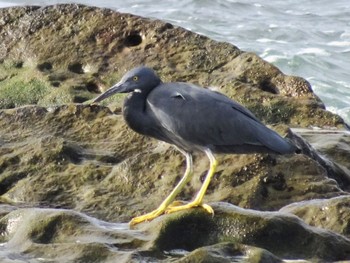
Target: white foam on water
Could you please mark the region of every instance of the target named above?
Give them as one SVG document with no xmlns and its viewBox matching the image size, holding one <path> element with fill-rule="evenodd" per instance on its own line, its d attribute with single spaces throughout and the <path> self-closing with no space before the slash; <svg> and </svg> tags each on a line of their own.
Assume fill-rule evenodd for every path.
<svg viewBox="0 0 350 263">
<path fill-rule="evenodd" d="M 262 58 L 266 61 L 270 63 L 275 63 L 283 59 L 285 59 L 285 56 L 277 55 L 270 55 L 266 56 L 262 56 Z"/>
<path fill-rule="evenodd" d="M 0 8 L 5 8 L 15 6 L 21 5 L 20 4 L 8 2 L 4 2 L 0 1 Z"/>
<path fill-rule="evenodd" d="M 317 55 L 326 56 L 330 56 L 330 53 L 323 49 L 314 47 L 310 47 L 312 48 L 303 48 L 299 50 L 301 51 L 297 52 L 297 55 L 314 54 Z"/>
<path fill-rule="evenodd" d="M 346 47 L 350 46 L 350 41 L 332 41 L 326 44 L 329 46 L 342 47 Z"/>
<path fill-rule="evenodd" d="M 266 38 L 260 38 L 256 40 L 257 42 L 264 43 L 274 43 L 285 44 L 289 43 L 286 41 L 278 40 Z"/>
<path fill-rule="evenodd" d="M 350 39 L 350 32 L 345 32 L 341 34 L 340 37 L 342 39 Z"/>
<path fill-rule="evenodd" d="M 271 24 L 270 23 L 269 28 L 277 28 L 280 27 L 276 24 Z"/>
<path fill-rule="evenodd" d="M 350 107 L 348 107 L 340 109 L 333 106 L 327 106 L 326 109 L 331 112 L 338 115 L 343 118 L 346 123 L 350 125 Z"/>
<path fill-rule="evenodd" d="M 341 81 L 335 81 L 336 83 L 345 87 L 350 88 L 350 80 L 349 78 L 349 82 Z M 350 89 L 349 91 L 349 96 L 350 94 Z"/>
</svg>

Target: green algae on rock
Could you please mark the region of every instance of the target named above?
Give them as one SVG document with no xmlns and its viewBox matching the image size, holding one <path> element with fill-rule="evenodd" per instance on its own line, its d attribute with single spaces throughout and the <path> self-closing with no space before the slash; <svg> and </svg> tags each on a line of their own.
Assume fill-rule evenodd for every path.
<svg viewBox="0 0 350 263">
<path fill-rule="evenodd" d="M 51 88 L 49 83 L 42 78 L 37 72 L 30 70 L 27 66 L 17 63 L 10 63 L 9 61 L 5 61 L 2 63 L 0 63 L 0 108 L 12 108 L 28 104 L 36 104 L 46 95 L 52 92 Z"/>
</svg>

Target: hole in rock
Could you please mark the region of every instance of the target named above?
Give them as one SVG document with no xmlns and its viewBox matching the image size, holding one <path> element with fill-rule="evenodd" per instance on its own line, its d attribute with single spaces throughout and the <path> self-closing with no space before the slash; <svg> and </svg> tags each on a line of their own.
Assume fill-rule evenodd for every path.
<svg viewBox="0 0 350 263">
<path fill-rule="evenodd" d="M 100 93 L 100 91 L 99 87 L 96 83 L 92 82 L 88 82 L 86 85 L 86 89 L 90 92 L 95 93 Z"/>
<path fill-rule="evenodd" d="M 166 29 L 172 29 L 175 27 L 170 23 L 165 23 L 163 27 Z"/>
<path fill-rule="evenodd" d="M 53 67 L 51 63 L 47 62 L 43 62 L 43 63 L 37 65 L 37 69 L 43 72 L 48 71 L 50 71 Z"/>
<path fill-rule="evenodd" d="M 278 94 L 279 92 L 277 88 L 268 81 L 264 81 L 259 85 L 261 86 L 261 90 L 274 94 Z"/>
<path fill-rule="evenodd" d="M 51 84 L 53 87 L 59 87 L 61 83 L 58 81 L 52 81 Z"/>
<path fill-rule="evenodd" d="M 84 73 L 83 66 L 81 63 L 77 62 L 73 63 L 69 65 L 68 66 L 68 70 L 74 73 L 81 74 L 83 74 Z"/>
<path fill-rule="evenodd" d="M 90 99 L 87 98 L 82 96 L 74 96 L 73 101 L 73 103 L 82 103 Z"/>
<path fill-rule="evenodd" d="M 127 47 L 132 47 L 140 45 L 142 42 L 142 38 L 139 33 L 140 32 L 131 32 L 124 40 L 124 45 Z"/>
<path fill-rule="evenodd" d="M 170 29 L 174 28 L 174 27 L 173 25 L 169 23 L 166 23 L 164 24 L 157 29 L 156 32 L 161 33 L 162 33 L 167 30 Z"/>
<path fill-rule="evenodd" d="M 83 160 L 84 158 L 83 153 L 83 149 L 80 147 L 76 145 L 67 143 L 68 142 L 64 142 L 60 156 L 62 159 L 63 160 L 67 160 L 75 164 L 80 164 Z"/>
<path fill-rule="evenodd" d="M 27 174 L 22 172 L 15 172 L 10 176 L 4 179 L 0 184 L 0 193 L 1 195 L 6 193 L 8 191 L 18 182 L 27 176 Z"/>
<path fill-rule="evenodd" d="M 107 155 L 106 156 L 102 156 L 99 160 L 101 162 L 108 164 L 116 164 L 122 161 L 122 160 L 115 156 Z"/>
<path fill-rule="evenodd" d="M 16 68 L 22 68 L 24 63 L 22 62 L 24 61 L 19 61 L 15 63 L 14 66 Z"/>
</svg>

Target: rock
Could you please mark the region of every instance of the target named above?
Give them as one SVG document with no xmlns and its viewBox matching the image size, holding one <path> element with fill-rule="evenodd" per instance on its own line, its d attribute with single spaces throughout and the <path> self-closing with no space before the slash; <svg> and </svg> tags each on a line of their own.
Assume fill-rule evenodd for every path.
<svg viewBox="0 0 350 263">
<path fill-rule="evenodd" d="M 187 211 L 175 214 L 167 215 L 165 221 L 163 217 L 159 218 L 148 224 L 145 223 L 138 227 L 140 230 L 151 229 L 158 229 L 159 236 L 153 240 L 152 249 L 170 251 L 174 249 L 192 250 L 196 248 L 210 245 L 219 242 L 236 242 L 265 249 L 269 251 L 278 257 L 286 259 L 307 259 L 331 261 L 350 259 L 350 240 L 333 232 L 309 226 L 297 217 L 290 215 L 277 212 L 263 212 L 241 208 L 225 203 L 212 203 L 215 213 L 214 217 L 205 213 L 199 209 Z"/>
<path fill-rule="evenodd" d="M 10 203 L 22 203 L 55 207 L 72 208 L 106 220 L 126 222 L 138 214 L 154 209 L 172 189 L 181 177 L 185 167 L 185 158 L 169 145 L 139 135 L 127 128 L 122 116 L 113 113 L 107 108 L 95 105 L 71 105 L 48 108 L 30 106 L 0 111 L 0 133 L 3 143 L 0 149 L 0 163 L 1 171 L 0 182 L 2 198 Z M 242 207 L 263 210 L 277 210 L 284 206 L 293 202 L 318 198 L 329 198 L 345 194 L 337 181 L 329 178 L 329 172 L 313 159 L 305 155 L 281 156 L 257 155 L 228 155 L 218 156 L 219 165 L 217 173 L 207 191 L 206 200 L 215 201 L 227 201 Z M 208 160 L 202 153 L 195 156 L 195 176 L 178 197 L 189 201 L 199 189 L 208 166 Z"/>
<path fill-rule="evenodd" d="M 149 223 L 143 223 L 134 230 L 128 228 L 127 224 L 110 223 L 92 218 L 80 213 L 63 209 L 31 208 L 20 208 L 9 211 L 7 207 L 0 206 L 1 215 L 4 210 L 8 212 L 0 218 L 1 241 L 7 252 L 0 256 L 3 261 L 12 257 L 33 262 L 51 261 L 72 262 L 138 262 L 142 261 L 157 262 L 189 262 L 282 262 L 281 258 L 290 259 L 306 259 L 324 261 L 350 259 L 350 240 L 332 232 L 308 226 L 295 216 L 287 215 L 276 212 L 262 212 L 244 209 L 223 203 L 214 203 L 213 207 L 217 214 L 213 217 L 205 213 L 200 209 L 194 209 L 160 217 Z"/>
<path fill-rule="evenodd" d="M 312 91 L 309 83 L 300 77 L 286 76 L 276 67 L 263 60 L 255 54 L 242 51 L 236 47 L 227 43 L 218 43 L 208 38 L 158 20 L 151 20 L 127 14 L 122 14 L 111 10 L 72 4 L 41 7 L 17 7 L 0 9 L 0 35 L 2 40 L 0 44 L 0 108 L 11 108 L 29 104 L 36 104 L 43 106 L 76 102 L 80 103 L 88 100 L 117 81 L 126 71 L 140 64 L 145 64 L 155 69 L 165 81 L 190 81 L 205 86 L 212 86 L 249 107 L 258 117 L 269 123 L 283 123 L 301 126 L 315 125 L 320 126 L 342 126 L 343 122 L 340 117 L 324 110 L 324 105 Z"/>
<path fill-rule="evenodd" d="M 295 131 L 308 141 L 315 149 L 322 153 L 326 160 L 330 160 L 339 166 L 346 171 L 350 171 L 350 164 L 348 160 L 350 160 L 350 134 L 349 130 L 323 129 L 295 129 Z"/>
<path fill-rule="evenodd" d="M 202 247 L 195 250 L 184 257 L 174 262 L 179 263 L 204 262 L 217 263 L 242 262 L 246 262 L 273 263 L 279 263 L 283 261 L 266 250 L 250 246 L 243 245 L 236 243 L 220 243 L 215 245 Z"/>
<path fill-rule="evenodd" d="M 350 210 L 349 206 L 350 200 L 350 195 L 345 195 L 347 196 L 336 197 L 328 199 L 314 199 L 312 200 L 294 203 L 284 207 L 279 211 L 286 212 L 294 214 L 304 220 L 307 224 L 330 230 L 350 238 Z"/>
<path fill-rule="evenodd" d="M 304 153 L 311 157 L 324 167 L 327 170 L 329 177 L 335 179 L 339 184 L 341 188 L 345 190 L 349 190 L 350 183 L 349 170 L 349 166 L 346 157 L 349 153 L 341 149 L 349 147 L 348 142 L 350 142 L 350 134 L 348 130 L 335 130 L 337 129 L 329 130 L 325 129 L 321 131 L 320 129 L 302 129 L 293 129 L 296 133 L 307 140 L 302 140 L 302 148 Z M 339 148 L 339 152 L 343 153 L 341 155 L 335 149 Z"/>
<path fill-rule="evenodd" d="M 0 149 L 1 185 L 3 202 L 15 205 L 60 207 L 73 209 L 108 221 L 127 222 L 133 216 L 154 209 L 174 186 L 179 178 L 184 167 L 184 158 L 166 144 L 144 138 L 127 129 L 120 115 L 113 114 L 108 108 L 95 105 L 67 105 L 51 108 L 44 108 L 36 106 L 30 106 L 0 111 L 0 130 L 2 141 Z M 327 171 L 315 161 L 306 155 L 284 156 L 252 155 L 228 155 L 219 157 L 220 163 L 218 173 L 209 188 L 206 200 L 233 202 L 243 207 L 264 210 L 276 210 L 287 204 L 302 200 L 332 197 L 345 194 L 334 180 L 328 178 Z M 202 177 L 195 176 L 179 198 L 189 200 L 199 188 Z M 204 156 L 198 155 L 195 160 L 197 174 L 204 174 L 207 168 L 208 162 Z M 187 250 L 200 249 L 188 255 L 189 259 L 202 253 L 210 255 L 206 248 L 197 245 Z M 233 242 L 237 239 L 224 237 L 201 245 L 209 246 L 222 241 Z M 101 249 L 99 245 L 86 248 L 77 248 L 80 254 Z M 270 250 L 272 247 L 264 247 L 259 243 L 250 243 L 243 238 L 240 243 Z M 38 256 L 48 251 L 42 247 L 31 247 Z M 20 218 L 18 222 L 27 227 L 32 223 Z M 239 250 L 242 255 L 246 255 L 246 250 Z M 215 218 L 221 213 L 215 208 L 216 213 Z M 284 258 L 284 254 L 280 255 L 271 250 L 276 255 Z M 149 228 L 152 232 L 154 225 L 150 224 Z M 66 253 L 66 248 L 62 248 L 62 254 Z M 78 222 L 73 228 L 80 228 Z M 147 253 L 139 255 L 143 259 Z M 300 252 L 300 256 L 309 257 Z M 204 214 L 199 215 L 207 220 Z M 9 208 L 3 213 L 13 210 Z M 118 257 L 124 258 L 120 253 Z M 207 235 L 203 240 L 208 240 Z M 56 244 L 53 249 L 58 249 Z M 165 248 L 171 250 L 175 248 Z"/>
<path fill-rule="evenodd" d="M 19 7 L 0 9 L 0 187 L 0 227 L 4 261 L 10 259 L 14 253 L 20 260 L 38 262 L 46 255 L 59 262 L 128 262 L 177 260 L 184 263 L 196 259 L 209 262 L 231 260 L 231 256 L 236 256 L 255 262 L 278 262 L 283 259 L 328 260 L 345 260 L 349 254 L 346 224 L 319 223 L 329 214 L 310 215 L 298 202 L 292 210 L 294 202 L 322 199 L 334 214 L 331 221 L 347 219 L 346 202 L 350 185 L 350 169 L 348 164 L 349 146 L 348 134 L 340 117 L 327 111 L 306 80 L 299 77 L 285 75 L 277 68 L 251 53 L 245 52 L 227 43 L 221 43 L 158 20 L 152 20 L 108 10 L 78 5 L 58 5 L 45 7 Z M 124 223 L 111 224 L 104 221 L 127 222 L 133 217 L 154 209 L 175 186 L 185 169 L 184 157 L 169 145 L 136 134 L 127 127 L 121 115 L 122 95 L 106 101 L 109 107 L 89 104 L 89 100 L 118 80 L 128 69 L 144 63 L 154 68 L 165 81 L 189 81 L 223 92 L 246 106 L 268 125 L 294 142 L 302 151 L 300 155 L 280 156 L 259 154 L 218 156 L 219 167 L 208 189 L 205 201 L 226 203 L 213 204 L 216 215 L 212 218 L 198 209 L 164 216 L 150 223 L 143 224 L 139 230 L 129 230 Z M 195 175 L 177 199 L 190 200 L 199 188 L 208 167 L 208 161 L 202 154 L 195 154 Z M 310 224 L 331 230 L 337 233 L 308 226 L 296 217 L 284 214 L 283 210 L 294 213 Z M 324 134 L 307 128 L 311 126 L 328 127 Z M 242 208 L 270 211 L 282 210 L 278 212 L 247 211 Z M 241 209 L 227 203 L 239 205 Z M 291 130 L 289 126 L 300 127 Z"/>
<path fill-rule="evenodd" d="M 129 231 L 127 224 L 114 224 L 101 221 L 73 211 L 58 209 L 28 208 L 23 208 L 12 211 L 0 219 L 1 235 L 2 248 L 7 252 L 0 255 L 1 263 L 14 257 L 19 260 L 15 262 L 53 262 L 130 262 L 135 246 L 139 246 L 148 241 L 147 237 L 138 231 Z"/>
</svg>

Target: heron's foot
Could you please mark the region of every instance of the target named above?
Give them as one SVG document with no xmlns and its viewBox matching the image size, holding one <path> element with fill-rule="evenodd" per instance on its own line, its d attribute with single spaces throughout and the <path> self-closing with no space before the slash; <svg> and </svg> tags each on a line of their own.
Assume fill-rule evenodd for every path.
<svg viewBox="0 0 350 263">
<path fill-rule="evenodd" d="M 214 215 L 214 211 L 212 207 L 206 204 L 201 203 L 194 201 L 184 204 L 186 202 L 180 201 L 175 201 L 170 205 L 169 205 L 165 211 L 166 214 L 173 213 L 179 211 L 197 207 L 201 207 L 210 214 Z"/>
<path fill-rule="evenodd" d="M 157 209 L 149 213 L 136 217 L 132 218 L 132 219 L 129 223 L 130 226 L 133 226 L 142 222 L 149 221 L 153 220 L 154 219 L 164 213 L 164 209 Z"/>
</svg>

